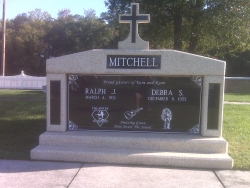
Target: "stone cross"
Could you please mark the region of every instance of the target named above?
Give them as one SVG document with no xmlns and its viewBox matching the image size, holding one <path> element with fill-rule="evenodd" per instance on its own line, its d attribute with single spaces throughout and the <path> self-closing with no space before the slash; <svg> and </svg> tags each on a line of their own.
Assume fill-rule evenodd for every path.
<svg viewBox="0 0 250 188">
<path fill-rule="evenodd" d="M 131 43 L 136 43 L 136 35 L 138 35 L 138 23 L 149 23 L 150 21 L 150 15 L 148 14 L 139 14 L 139 4 L 137 3 L 131 3 L 131 13 L 129 14 L 125 14 L 119 15 L 119 23 L 130 23 L 130 29 L 131 39 Z"/>
</svg>

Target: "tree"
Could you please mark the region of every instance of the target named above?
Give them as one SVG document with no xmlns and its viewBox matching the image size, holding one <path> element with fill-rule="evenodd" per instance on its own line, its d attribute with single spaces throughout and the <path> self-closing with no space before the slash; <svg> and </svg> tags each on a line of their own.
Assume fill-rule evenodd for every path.
<svg viewBox="0 0 250 188">
<path fill-rule="evenodd" d="M 141 34 L 145 39 L 149 40 L 152 48 L 162 48 L 164 47 L 171 48 L 171 46 L 175 49 L 182 50 L 183 35 L 183 17 L 187 11 L 188 2 L 180 0 L 175 1 L 171 0 L 157 0 L 153 1 L 147 0 L 139 0 L 134 2 L 140 3 L 140 12 L 147 13 L 151 14 L 151 23 L 146 26 L 140 26 L 141 30 Z M 104 18 L 110 23 L 117 24 L 118 22 L 118 15 L 122 13 L 128 13 L 130 4 L 133 1 L 127 0 L 106 0 L 105 3 L 108 8 L 108 12 L 105 14 L 103 14 Z"/>
<path fill-rule="evenodd" d="M 45 59 L 41 58 L 40 54 L 43 49 L 46 45 L 44 41 L 44 37 L 46 33 L 50 30 L 50 24 L 51 16 L 47 12 L 43 12 L 39 9 L 34 10 L 36 11 L 32 11 L 27 14 L 23 14 L 19 15 L 13 20 L 8 21 L 8 27 L 6 39 L 7 44 L 6 45 L 6 68 L 7 68 L 6 72 L 9 74 L 19 74 L 23 70 L 30 75 L 44 76 L 46 74 L 45 69 Z"/>
<path fill-rule="evenodd" d="M 52 29 L 47 33 L 46 37 L 46 41 L 54 50 L 55 56 L 59 56 L 97 48 L 105 48 L 108 44 L 111 38 L 108 26 L 103 19 L 99 19 L 95 14 L 96 13 L 92 10 L 85 11 L 84 16 L 74 15 L 76 16 L 68 15 L 68 16 L 75 19 L 68 20 L 66 16 L 63 18 L 67 20 L 66 22 L 61 19 L 56 20 L 53 25 Z"/>
<path fill-rule="evenodd" d="M 71 15 L 69 9 L 59 11 L 58 15 L 58 19 L 51 18 L 50 14 L 46 12 L 42 12 L 39 8 L 26 14 L 20 14 L 15 19 L 7 21 L 7 31 L 6 42 L 7 40 L 6 49 L 6 74 L 10 75 L 17 74 L 24 70 L 26 74 L 40 76 L 44 76 L 45 74 L 46 59 L 53 57 L 64 55 L 97 48 L 107 48 L 110 41 L 111 35 L 110 29 L 103 19 L 99 19 L 95 14 L 95 11 L 91 10 L 85 11 L 84 15 Z"/>
<path fill-rule="evenodd" d="M 109 11 L 102 15 L 110 24 L 117 25 L 118 23 L 118 15 L 129 11 L 130 3 L 135 2 L 140 3 L 140 12 L 151 14 L 151 23 L 146 26 L 140 26 L 142 38 L 149 40 L 152 48 L 174 48 L 174 49 L 187 51 L 191 53 L 209 54 L 209 50 L 216 49 L 216 47 L 223 46 L 226 44 L 233 43 L 234 48 L 242 48 L 246 49 L 249 45 L 249 43 L 241 46 L 244 41 L 249 40 L 249 32 L 250 0 L 168 0 L 139 0 L 135 1 L 127 0 L 106 0 L 105 3 Z M 118 26 L 113 28 L 115 28 L 119 30 Z"/>
<path fill-rule="evenodd" d="M 246 70 L 243 75 L 247 75 L 249 71 L 249 62 L 247 59 L 249 54 L 250 42 L 249 30 L 250 26 L 250 0 L 144 0 L 136 0 L 132 2 L 140 2 L 140 13 L 151 14 L 151 22 L 148 24 L 140 24 L 139 33 L 142 39 L 150 42 L 150 48 L 154 49 L 171 48 L 212 57 L 228 61 L 229 69 L 227 69 L 229 75 L 239 75 L 242 67 Z M 48 12 L 42 12 L 39 8 L 27 13 L 19 14 L 15 19 L 7 20 L 6 51 L 6 74 L 19 74 L 22 69 L 28 74 L 33 75 L 45 75 L 45 63 L 48 58 L 64 55 L 97 48 L 117 48 L 118 42 L 126 39 L 129 33 L 129 24 L 119 24 L 119 14 L 130 13 L 130 4 L 133 0 L 106 0 L 105 3 L 108 8 L 107 12 L 102 14 L 101 18 L 97 17 L 94 10 L 85 10 L 84 15 L 71 15 L 69 9 L 64 9 L 58 12 L 58 19 L 53 19 Z M 240 61 L 238 65 L 236 61 Z"/>
<path fill-rule="evenodd" d="M 209 1 L 207 12 L 207 18 L 204 22 L 201 32 L 202 36 L 200 39 L 199 51 L 203 54 L 208 55 L 222 59 L 226 59 L 225 58 L 227 54 L 238 54 L 245 51 L 247 49 L 249 49 L 250 41 L 249 29 L 250 25 L 250 1 L 240 0 L 229 0 L 223 3 L 219 1 Z"/>
<path fill-rule="evenodd" d="M 58 15 L 58 19 L 62 18 L 66 18 L 70 16 L 70 12 L 72 12 L 68 9 L 63 9 L 59 11 L 57 15 Z"/>
<path fill-rule="evenodd" d="M 250 50 L 247 50 L 243 52 L 240 52 L 232 54 L 226 54 L 225 60 L 227 61 L 227 67 L 226 72 L 227 70 L 227 76 L 244 77 L 250 77 Z"/>
</svg>

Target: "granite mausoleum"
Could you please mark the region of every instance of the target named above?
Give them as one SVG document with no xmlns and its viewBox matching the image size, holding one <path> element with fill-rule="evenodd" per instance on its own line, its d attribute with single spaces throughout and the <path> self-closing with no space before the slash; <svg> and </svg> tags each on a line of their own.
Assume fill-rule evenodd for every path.
<svg viewBox="0 0 250 188">
<path fill-rule="evenodd" d="M 138 23 L 148 23 L 151 15 L 139 13 L 139 4 L 131 2 L 131 14 L 120 15 L 120 23 L 130 23 L 130 32 L 128 38 L 118 44 L 118 49 L 110 50 L 91 50 L 47 60 L 47 131 L 40 136 L 39 145 L 31 151 L 31 158 L 35 160 L 47 160 L 104 163 L 147 165 L 222 169 L 231 169 L 233 165 L 233 160 L 228 154 L 228 143 L 222 136 L 223 105 L 226 62 L 173 50 L 150 50 L 148 42 L 142 40 L 138 34 Z"/>
</svg>

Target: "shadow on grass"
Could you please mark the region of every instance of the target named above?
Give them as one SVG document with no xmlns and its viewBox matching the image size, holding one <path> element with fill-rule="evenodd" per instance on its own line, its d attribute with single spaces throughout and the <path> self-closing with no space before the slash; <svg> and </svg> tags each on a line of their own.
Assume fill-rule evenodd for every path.
<svg viewBox="0 0 250 188">
<path fill-rule="evenodd" d="M 26 120 L 0 121 L 1 126 L 0 127 L 0 136 L 1 140 L 0 145 L 0 158 L 3 159 L 8 159 L 29 160 L 30 158 L 30 150 L 37 146 L 39 142 L 39 135 L 46 131 L 46 120 L 44 119 L 37 119 L 33 120 Z"/>
<path fill-rule="evenodd" d="M 46 101 L 32 101 L 19 99 L 17 100 L 13 100 L 21 96 L 30 98 L 31 99 L 35 99 L 39 96 L 44 97 L 46 96 L 40 91 L 11 90 L 0 90 L 0 96 L 7 96 L 9 100 L 4 100 L 0 98 L 0 139 L 1 137 L 0 146 L 0 159 L 13 159 L 30 160 L 30 150 L 38 145 L 39 137 L 40 134 L 46 131 Z"/>
<path fill-rule="evenodd" d="M 35 98 L 33 97 L 38 98 L 44 98 L 44 99 L 46 98 L 46 94 L 43 91 L 39 90 L 8 90 L 0 89 L 0 99 L 1 97 L 16 98 L 21 98 L 25 97 L 26 98 L 28 97 Z"/>
</svg>

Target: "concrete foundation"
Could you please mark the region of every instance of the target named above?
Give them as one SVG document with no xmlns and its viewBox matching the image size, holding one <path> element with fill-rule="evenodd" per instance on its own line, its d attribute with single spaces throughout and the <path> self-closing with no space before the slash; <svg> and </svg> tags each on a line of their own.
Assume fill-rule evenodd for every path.
<svg viewBox="0 0 250 188">
<path fill-rule="evenodd" d="M 233 161 L 227 153 L 228 144 L 226 140 L 222 138 L 204 137 L 197 135 L 173 134 L 149 133 L 114 132 L 98 132 L 92 131 L 70 132 L 67 131 L 62 133 L 52 132 L 46 132 L 40 136 L 40 144 L 31 151 L 31 158 L 35 160 L 71 161 L 76 162 L 103 163 L 132 165 L 161 166 L 187 167 L 198 168 L 221 169 L 232 169 Z"/>
</svg>

